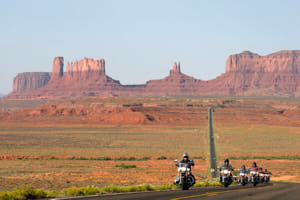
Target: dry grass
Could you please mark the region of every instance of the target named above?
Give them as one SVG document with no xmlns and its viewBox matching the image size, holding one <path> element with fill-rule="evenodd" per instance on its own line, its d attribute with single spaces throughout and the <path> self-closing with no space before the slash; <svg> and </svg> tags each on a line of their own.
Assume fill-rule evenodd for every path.
<svg viewBox="0 0 300 200">
<path fill-rule="evenodd" d="M 3 148 L 0 149 L 0 155 L 19 155 L 19 158 L 0 160 L 0 190 L 9 190 L 21 184 L 30 184 L 36 187 L 42 187 L 46 189 L 59 189 L 74 186 L 80 187 L 90 185 L 104 186 L 110 184 L 140 184 L 147 183 L 156 185 L 159 184 L 171 184 L 176 174 L 176 168 L 172 160 L 179 157 L 187 150 L 192 156 L 202 158 L 207 155 L 206 148 L 206 127 L 185 128 L 179 127 L 168 128 L 164 127 L 149 128 L 145 127 L 103 127 L 101 128 L 80 128 L 76 129 L 64 128 L 34 128 L 30 129 L 14 128 L 3 130 L 0 133 Z M 206 168 L 207 162 L 202 159 L 196 159 L 197 167 L 196 178 L 205 177 L 207 170 Z M 79 158 L 91 158 L 108 157 L 112 159 L 103 160 L 81 159 Z M 122 163 L 127 166 L 135 165 L 136 168 L 123 169 L 119 167 Z M 32 156 L 31 159 L 22 158 L 22 155 Z M 166 161 L 157 159 L 163 156 L 167 157 Z M 79 159 L 70 159 L 75 155 Z M 41 159 L 44 155 L 48 159 Z M 150 160 L 144 158 L 150 156 Z M 134 179 L 131 177 L 134 173 Z"/>
</svg>

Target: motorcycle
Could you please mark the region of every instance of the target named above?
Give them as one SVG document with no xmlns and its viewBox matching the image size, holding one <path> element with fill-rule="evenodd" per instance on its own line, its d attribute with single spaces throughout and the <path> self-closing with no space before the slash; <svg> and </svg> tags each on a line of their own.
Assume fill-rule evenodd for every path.
<svg viewBox="0 0 300 200">
<path fill-rule="evenodd" d="M 265 176 L 264 172 L 258 172 L 259 182 L 262 183 L 265 181 Z"/>
<path fill-rule="evenodd" d="M 252 186 L 256 186 L 260 181 L 258 173 L 256 170 L 250 170 L 250 182 L 254 185 Z"/>
<path fill-rule="evenodd" d="M 248 182 L 248 177 L 246 173 L 242 172 L 240 172 L 239 175 L 238 183 L 242 185 L 243 186 L 245 186 Z"/>
<path fill-rule="evenodd" d="M 193 175 L 191 173 L 191 168 L 188 163 L 178 163 L 176 159 L 175 162 L 177 163 L 176 166 L 178 167 L 177 172 L 178 170 L 178 175 L 176 179 L 175 180 L 175 185 L 181 186 L 182 190 L 188 190 L 189 188 L 195 184 L 195 179 Z"/>
<path fill-rule="evenodd" d="M 270 174 L 268 173 L 264 173 L 264 182 L 267 183 L 270 181 Z"/>
<path fill-rule="evenodd" d="M 231 170 L 225 169 L 221 169 L 220 177 L 220 181 L 222 185 L 223 183 L 224 187 L 228 187 L 233 181 L 233 179 L 232 175 Z"/>
</svg>

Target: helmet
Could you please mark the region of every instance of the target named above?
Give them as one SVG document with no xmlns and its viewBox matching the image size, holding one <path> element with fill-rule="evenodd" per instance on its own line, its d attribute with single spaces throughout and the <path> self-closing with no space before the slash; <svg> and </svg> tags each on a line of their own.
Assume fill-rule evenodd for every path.
<svg viewBox="0 0 300 200">
<path fill-rule="evenodd" d="M 241 168 L 244 169 L 245 169 L 245 165 L 242 165 Z"/>
<path fill-rule="evenodd" d="M 189 159 L 189 154 L 188 153 L 184 153 L 182 156 L 182 158 L 186 158 Z"/>
<path fill-rule="evenodd" d="M 257 167 L 257 166 L 256 162 L 253 162 L 252 167 Z"/>
<path fill-rule="evenodd" d="M 263 170 L 260 166 L 259 170 L 262 171 Z"/>
<path fill-rule="evenodd" d="M 229 163 L 229 159 L 227 157 L 224 161 L 225 164 L 226 162 Z"/>
</svg>

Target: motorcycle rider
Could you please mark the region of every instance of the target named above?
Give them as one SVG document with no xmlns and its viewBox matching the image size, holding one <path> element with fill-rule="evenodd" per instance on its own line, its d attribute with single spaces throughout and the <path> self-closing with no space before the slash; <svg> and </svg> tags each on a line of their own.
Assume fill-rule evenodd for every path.
<svg viewBox="0 0 300 200">
<path fill-rule="evenodd" d="M 239 171 L 241 173 L 245 173 L 245 175 L 247 171 L 245 165 L 242 165 Z"/>
<path fill-rule="evenodd" d="M 260 176 L 255 176 L 251 175 L 253 171 L 254 172 L 258 172 L 258 167 L 256 163 L 257 162 L 253 162 L 252 166 L 249 168 L 250 174 L 251 176 L 249 178 L 249 182 L 253 182 L 254 185 L 258 184 L 256 182 L 258 181 L 259 177 Z M 257 178 L 254 178 L 255 177 Z"/>
<path fill-rule="evenodd" d="M 220 171 L 224 170 L 225 169 L 226 169 L 232 172 L 233 171 L 233 167 L 229 164 L 229 160 L 227 157 L 224 161 L 224 164 L 221 166 Z M 233 181 L 232 173 L 230 176 L 232 181 Z M 220 182 L 222 182 L 222 178 L 220 175 Z"/>
<path fill-rule="evenodd" d="M 273 173 L 269 172 L 266 168 L 264 172 L 265 177 L 265 181 L 268 182 L 270 181 L 270 175 Z"/>
<path fill-rule="evenodd" d="M 258 170 L 259 178 L 262 183 L 264 180 L 264 172 L 262 167 L 261 166 Z"/>
<path fill-rule="evenodd" d="M 253 171 L 258 171 L 258 168 L 256 162 L 253 162 L 252 167 L 248 170 Z"/>
<path fill-rule="evenodd" d="M 188 168 L 192 169 L 190 168 L 195 165 L 193 160 L 191 160 L 189 159 L 189 155 L 188 153 L 184 153 L 182 156 L 182 160 L 178 163 L 174 164 L 178 167 L 179 167 L 179 163 L 183 163 L 188 164 Z M 179 175 L 177 175 L 175 181 L 177 183 L 179 183 L 179 179 L 180 179 Z M 191 176 L 194 178 L 194 182 L 193 185 L 195 182 L 195 178 L 193 174 L 191 172 Z"/>
<path fill-rule="evenodd" d="M 239 171 L 240 175 L 241 173 L 245 174 L 246 182 L 248 182 L 248 179 L 246 175 L 247 171 L 245 165 L 242 165 Z M 241 184 L 242 180 L 240 177 L 238 180 Z"/>
<path fill-rule="evenodd" d="M 233 171 L 233 167 L 229 164 L 229 160 L 227 157 L 224 161 L 224 164 L 221 166 L 220 171 L 223 169 L 227 169 L 228 170 Z"/>
<path fill-rule="evenodd" d="M 266 168 L 264 172 L 266 174 L 271 174 L 273 173 L 269 172 Z"/>
</svg>

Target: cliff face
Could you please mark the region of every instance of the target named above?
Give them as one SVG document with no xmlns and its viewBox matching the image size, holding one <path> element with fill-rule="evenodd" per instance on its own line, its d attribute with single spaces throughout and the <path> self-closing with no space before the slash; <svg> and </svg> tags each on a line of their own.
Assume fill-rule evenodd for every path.
<svg viewBox="0 0 300 200">
<path fill-rule="evenodd" d="M 13 83 L 13 92 L 19 92 L 32 91 L 36 89 L 40 88 L 46 85 L 49 81 L 51 77 L 51 73 L 45 72 L 27 72 L 23 73 L 20 73 L 14 78 Z"/>
<path fill-rule="evenodd" d="M 55 57 L 53 63 L 52 78 L 53 79 L 55 79 L 63 77 L 64 71 L 63 66 L 64 68 L 64 58 L 62 57 Z"/>
<path fill-rule="evenodd" d="M 81 60 L 73 62 L 67 62 L 66 70 L 68 71 L 64 72 L 64 60 L 60 57 L 54 58 L 53 66 L 52 77 L 48 84 L 44 87 L 29 94 L 28 95 L 34 98 L 49 98 L 53 99 L 60 98 L 66 98 L 70 97 L 74 98 L 88 96 L 111 96 L 113 91 L 116 89 L 120 90 L 121 84 L 117 81 L 106 75 L 105 70 L 105 63 L 104 59 L 96 60 L 89 58 L 85 58 Z"/>
<path fill-rule="evenodd" d="M 249 72 L 268 73 L 266 72 L 273 73 L 291 73 L 296 74 L 300 73 L 300 50 L 296 51 L 297 50 L 292 50 L 288 51 L 281 51 L 265 56 L 260 56 L 256 54 L 249 51 L 245 51 L 240 54 L 231 55 L 227 60 L 226 65 L 226 72 L 242 72 L 246 73 Z"/>
<path fill-rule="evenodd" d="M 119 81 L 113 79 L 105 74 L 105 63 L 104 59 L 96 60 L 89 58 L 85 58 L 79 61 L 71 62 L 67 62 L 66 71 L 64 73 L 64 59 L 61 57 L 56 57 L 53 62 L 53 68 L 51 80 L 50 79 L 50 73 L 23 73 L 18 75 L 14 81 L 14 91 L 5 98 L 47 98 L 51 99 L 66 98 L 74 98 L 90 96 L 143 96 L 186 95 L 232 95 L 255 96 L 293 96 L 300 97 L 300 51 L 281 51 L 265 56 L 263 56 L 247 51 L 237 54 L 229 56 L 226 63 L 226 72 L 213 80 L 205 81 L 200 80 L 187 75 L 181 72 L 181 67 L 179 62 L 174 64 L 168 76 L 162 79 L 149 81 L 145 84 L 137 85 L 121 85 Z"/>
<path fill-rule="evenodd" d="M 261 56 L 248 51 L 229 56 L 226 63 L 226 76 L 227 82 L 230 86 L 231 90 L 236 94 L 256 96 L 271 96 L 275 95 L 278 96 L 282 95 L 287 96 L 291 96 L 296 95 L 297 88 L 300 86 L 300 51 L 281 51 L 265 56 Z"/>
</svg>

